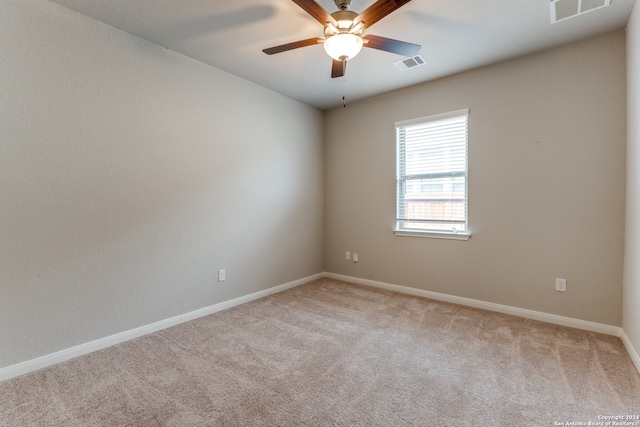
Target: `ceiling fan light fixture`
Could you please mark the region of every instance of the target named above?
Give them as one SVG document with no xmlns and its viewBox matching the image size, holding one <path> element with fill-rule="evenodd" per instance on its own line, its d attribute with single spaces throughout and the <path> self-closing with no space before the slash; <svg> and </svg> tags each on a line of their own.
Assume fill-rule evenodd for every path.
<svg viewBox="0 0 640 427">
<path fill-rule="evenodd" d="M 353 22 L 354 21 L 346 19 L 348 20 L 338 20 L 337 23 L 337 28 L 342 29 L 349 29 L 353 24 Z"/>
<path fill-rule="evenodd" d="M 325 50 L 329 56 L 336 60 L 345 61 L 354 58 L 360 51 L 363 45 L 363 41 L 361 37 L 355 34 L 347 33 L 340 33 L 327 38 L 324 43 Z"/>
<path fill-rule="evenodd" d="M 324 27 L 324 37 L 316 37 L 276 46 L 262 50 L 265 54 L 270 55 L 320 43 L 324 44 L 325 51 L 332 59 L 331 78 L 344 77 L 347 61 L 357 56 L 363 46 L 404 56 L 416 55 L 420 49 L 420 45 L 368 34 L 363 36 L 364 31 L 379 20 L 387 16 L 412 0 L 369 0 L 375 2 L 359 14 L 348 9 L 352 0 L 334 0 L 339 10 L 330 14 L 315 0 L 292 0 L 295 4 L 299 6 Z M 609 0 L 581 0 L 585 1 L 611 1 Z"/>
</svg>

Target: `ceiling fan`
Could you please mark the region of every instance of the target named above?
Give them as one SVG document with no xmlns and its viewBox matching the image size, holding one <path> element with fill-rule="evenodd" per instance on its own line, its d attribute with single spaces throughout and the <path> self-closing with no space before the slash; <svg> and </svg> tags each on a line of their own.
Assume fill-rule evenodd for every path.
<svg viewBox="0 0 640 427">
<path fill-rule="evenodd" d="M 294 49 L 323 43 L 326 52 L 333 58 L 331 76 L 332 78 L 341 77 L 345 74 L 347 61 L 356 56 L 363 46 L 406 56 L 413 56 L 421 49 L 420 45 L 368 34 L 363 36 L 363 31 L 378 21 L 410 1 L 411 0 L 379 0 L 359 14 L 350 10 L 351 0 L 333 0 L 339 10 L 330 14 L 313 0 L 291 0 L 294 2 L 320 23 L 324 26 L 324 37 L 311 38 L 265 49 L 262 52 L 270 55 Z"/>
</svg>

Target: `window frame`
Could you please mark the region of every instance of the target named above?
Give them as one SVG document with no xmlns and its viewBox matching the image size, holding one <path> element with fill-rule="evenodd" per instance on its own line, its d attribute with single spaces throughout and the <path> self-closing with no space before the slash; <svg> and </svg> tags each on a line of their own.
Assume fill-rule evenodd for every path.
<svg viewBox="0 0 640 427">
<path fill-rule="evenodd" d="M 469 200 L 468 188 L 469 166 L 468 156 L 469 148 L 469 108 L 449 112 L 426 116 L 413 119 L 395 122 L 396 134 L 396 187 L 395 208 L 396 216 L 395 225 L 393 231 L 396 236 L 421 237 L 460 240 L 469 240 L 471 236 L 471 232 L 469 228 L 468 202 Z M 404 194 L 405 182 L 410 179 L 408 174 L 400 172 L 403 164 L 406 168 L 405 153 L 401 141 L 399 137 L 401 128 L 450 118 L 461 117 L 466 117 L 465 151 L 464 156 L 465 171 L 462 175 L 458 172 L 442 174 L 443 173 L 431 173 L 420 174 L 412 177 L 427 176 L 433 178 L 441 175 L 452 176 L 464 176 L 465 180 L 464 197 L 464 206 L 465 230 L 463 231 L 433 229 L 411 228 L 403 225 L 408 222 L 417 222 L 408 220 L 399 216 L 400 197 Z"/>
</svg>

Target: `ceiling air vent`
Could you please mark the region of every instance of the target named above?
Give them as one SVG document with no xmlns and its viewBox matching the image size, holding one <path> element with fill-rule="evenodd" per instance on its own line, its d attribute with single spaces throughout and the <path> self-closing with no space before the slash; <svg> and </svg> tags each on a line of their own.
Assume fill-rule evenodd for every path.
<svg viewBox="0 0 640 427">
<path fill-rule="evenodd" d="M 610 5 L 611 0 L 550 0 L 551 23 L 554 23 L 578 16 Z"/>
<path fill-rule="evenodd" d="M 408 57 L 393 63 L 401 71 L 405 71 L 409 69 L 414 68 L 426 64 L 426 60 L 424 58 L 420 53 L 412 57 Z"/>
</svg>

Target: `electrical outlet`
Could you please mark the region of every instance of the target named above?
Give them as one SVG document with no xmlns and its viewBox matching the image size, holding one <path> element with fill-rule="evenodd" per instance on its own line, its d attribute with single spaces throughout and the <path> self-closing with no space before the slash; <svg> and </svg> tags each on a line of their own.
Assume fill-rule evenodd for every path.
<svg viewBox="0 0 640 427">
<path fill-rule="evenodd" d="M 354 263 L 358 263 L 359 261 L 359 257 L 357 253 L 353 253 L 353 261 Z"/>
<path fill-rule="evenodd" d="M 345 254 L 345 260 L 351 260 L 351 253 L 348 251 L 346 251 Z"/>
<path fill-rule="evenodd" d="M 566 292 L 567 280 L 562 278 L 556 278 L 556 291 L 562 292 Z"/>
<path fill-rule="evenodd" d="M 224 269 L 220 269 L 222 270 L 218 270 L 218 281 L 221 282 L 226 280 L 226 270 Z"/>
</svg>

